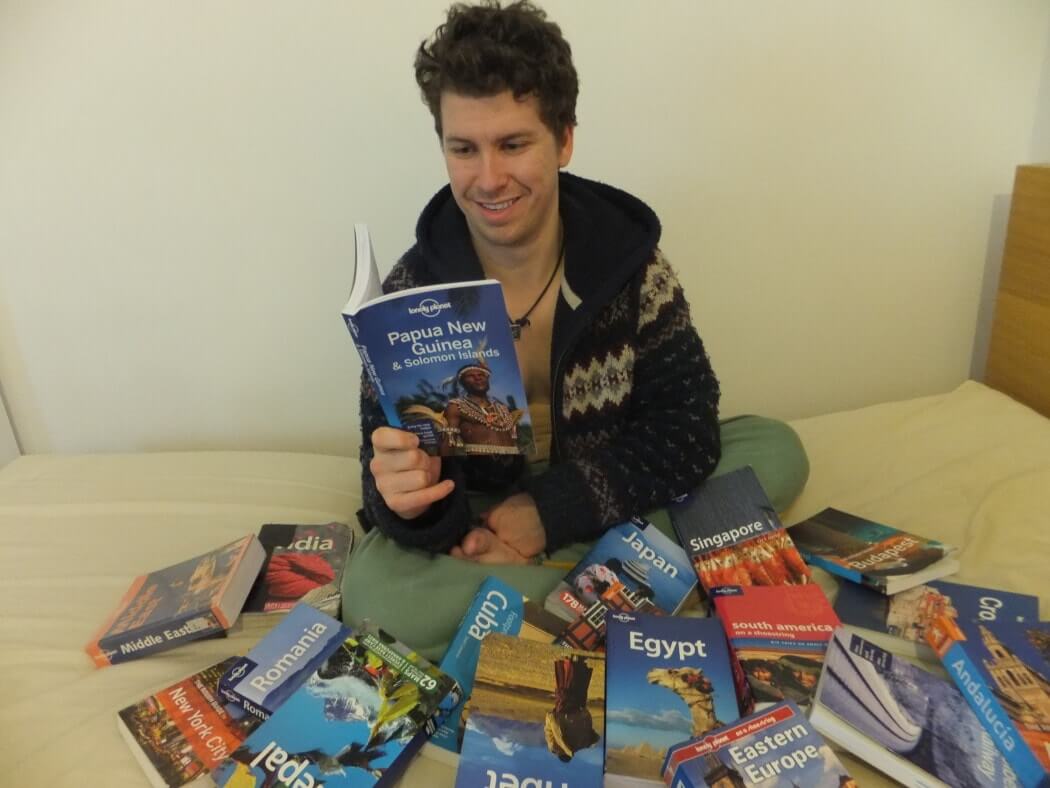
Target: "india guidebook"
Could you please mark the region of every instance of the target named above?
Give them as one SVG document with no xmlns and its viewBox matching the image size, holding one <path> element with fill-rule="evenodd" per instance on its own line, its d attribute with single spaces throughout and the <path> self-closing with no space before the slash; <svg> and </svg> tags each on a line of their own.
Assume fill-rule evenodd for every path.
<svg viewBox="0 0 1050 788">
<path fill-rule="evenodd" d="M 422 449 L 436 456 L 529 454 L 534 450 L 533 432 L 501 285 L 495 279 L 449 283 L 383 294 L 367 225 L 355 225 L 356 257 L 354 284 L 342 315 L 360 355 L 363 366 L 390 426 L 416 433 Z"/>
</svg>

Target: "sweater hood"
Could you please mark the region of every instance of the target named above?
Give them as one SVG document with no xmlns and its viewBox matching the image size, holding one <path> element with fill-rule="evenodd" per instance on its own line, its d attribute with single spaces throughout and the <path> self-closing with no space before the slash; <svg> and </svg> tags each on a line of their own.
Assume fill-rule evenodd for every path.
<svg viewBox="0 0 1050 788">
<path fill-rule="evenodd" d="M 585 305 L 606 300 L 621 289 L 636 271 L 650 259 L 659 241 L 661 229 L 655 213 L 643 201 L 615 187 L 563 172 L 559 176 L 559 205 L 567 235 L 563 293 L 566 287 Z M 482 278 L 483 271 L 471 241 L 465 218 L 453 198 L 450 187 L 446 184 L 430 201 L 421 215 L 416 228 L 417 247 L 429 276 L 435 281 L 465 281 Z"/>
</svg>

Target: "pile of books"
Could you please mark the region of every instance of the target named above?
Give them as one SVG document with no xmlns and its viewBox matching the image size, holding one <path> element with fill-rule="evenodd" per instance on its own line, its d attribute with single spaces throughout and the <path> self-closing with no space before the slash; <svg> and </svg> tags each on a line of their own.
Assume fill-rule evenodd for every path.
<svg viewBox="0 0 1050 788">
<path fill-rule="evenodd" d="M 457 766 L 456 786 L 828 786 L 856 785 L 835 753 L 845 751 L 909 786 L 1046 786 L 1050 769 L 1050 622 L 1040 622 L 1037 597 L 941 580 L 958 568 L 953 547 L 831 508 L 789 528 L 783 526 L 752 471 L 747 468 L 709 480 L 669 508 L 675 539 L 639 517 L 609 529 L 543 600 L 531 600 L 493 576 L 482 582 L 443 659 L 434 666 L 372 624 L 357 632 L 306 604 L 298 604 L 249 654 L 224 661 L 120 712 L 121 728 L 155 786 L 178 786 L 209 776 L 220 785 L 370 786 L 391 784 L 418 750 Z M 842 578 L 834 606 L 814 580 L 812 566 Z M 250 538 L 215 552 L 250 557 Z"/>
</svg>

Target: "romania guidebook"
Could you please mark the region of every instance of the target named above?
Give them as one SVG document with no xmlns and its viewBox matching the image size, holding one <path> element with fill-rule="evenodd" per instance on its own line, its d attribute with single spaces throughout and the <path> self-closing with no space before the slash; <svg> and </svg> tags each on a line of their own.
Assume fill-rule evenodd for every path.
<svg viewBox="0 0 1050 788">
<path fill-rule="evenodd" d="M 496 455 L 532 453 L 534 446 L 533 433 L 501 285 L 495 279 L 449 283 L 383 294 L 368 228 L 359 223 L 355 225 L 356 257 L 354 284 L 342 315 L 360 355 L 363 366 L 390 426 L 410 431 L 418 436 L 421 448 L 433 455 Z"/>
</svg>

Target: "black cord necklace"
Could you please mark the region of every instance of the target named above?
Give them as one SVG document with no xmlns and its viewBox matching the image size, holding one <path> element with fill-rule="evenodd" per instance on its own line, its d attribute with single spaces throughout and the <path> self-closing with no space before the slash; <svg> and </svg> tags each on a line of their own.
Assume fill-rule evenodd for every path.
<svg viewBox="0 0 1050 788">
<path fill-rule="evenodd" d="M 529 315 L 533 312 L 544 296 L 553 282 L 560 267 L 564 259 L 565 251 L 565 241 L 566 235 L 563 229 L 558 257 L 549 279 L 537 298 L 525 313 L 519 319 L 512 319 L 508 313 L 508 318 L 513 339 L 516 341 L 520 339 L 522 329 L 530 325 Z"/>
</svg>

